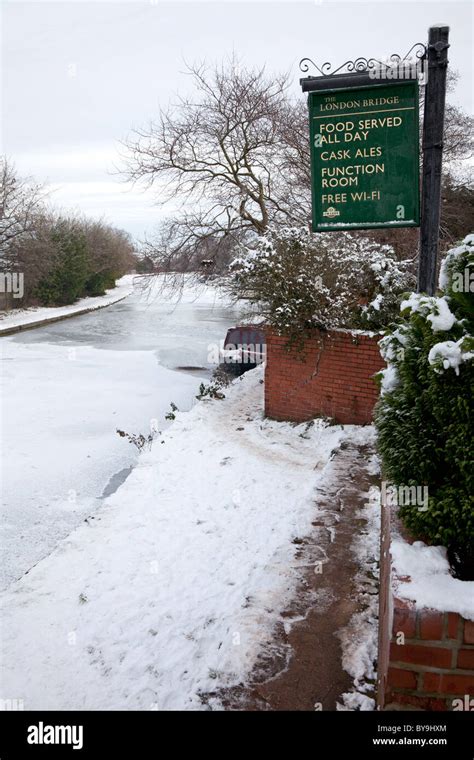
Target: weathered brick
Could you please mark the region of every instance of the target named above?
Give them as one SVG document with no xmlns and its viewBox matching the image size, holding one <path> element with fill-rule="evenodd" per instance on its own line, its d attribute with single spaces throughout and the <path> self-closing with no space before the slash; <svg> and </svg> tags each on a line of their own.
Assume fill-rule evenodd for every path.
<svg viewBox="0 0 474 760">
<path fill-rule="evenodd" d="M 420 630 L 420 638 L 426 640 L 441 640 L 443 633 L 444 616 L 442 612 L 423 610 L 419 612 Z"/>
<path fill-rule="evenodd" d="M 393 667 L 389 667 L 388 671 L 387 682 L 389 687 L 400 688 L 415 689 L 417 685 L 417 672 Z"/>
<path fill-rule="evenodd" d="M 474 644 L 474 621 L 466 620 L 464 624 L 464 641 L 469 644 Z"/>
<path fill-rule="evenodd" d="M 459 649 L 457 656 L 457 668 L 464 669 L 472 669 L 474 672 L 474 649 Z"/>
<path fill-rule="evenodd" d="M 387 702 L 387 706 L 389 709 L 395 705 L 409 706 L 419 710 L 436 711 L 446 711 L 447 707 L 446 700 L 442 698 L 428 697 L 421 695 L 405 694 L 397 692 L 388 694 Z"/>
<path fill-rule="evenodd" d="M 398 605 L 394 606 L 393 615 L 393 620 L 392 635 L 395 637 L 399 632 L 403 632 L 406 638 L 414 638 L 416 631 L 416 614 L 415 610 L 409 608 L 408 606 L 404 607 Z"/>
<path fill-rule="evenodd" d="M 440 686 L 441 682 L 439 673 L 427 672 L 423 674 L 422 688 L 423 692 L 433 693 L 440 691 Z"/>
<path fill-rule="evenodd" d="M 390 658 L 392 662 L 404 662 L 416 665 L 430 666 L 436 668 L 448 668 L 451 666 L 452 652 L 449 648 L 420 645 L 409 643 L 402 645 L 398 645 L 392 642 L 390 646 Z"/>
<path fill-rule="evenodd" d="M 441 677 L 441 682 L 440 691 L 447 694 L 465 694 L 474 695 L 474 671 L 472 674 L 468 675 L 456 673 L 442 674 Z"/>
<path fill-rule="evenodd" d="M 447 638 L 456 639 L 458 638 L 459 625 L 460 617 L 458 613 L 447 613 L 447 628 L 446 632 Z"/>
</svg>

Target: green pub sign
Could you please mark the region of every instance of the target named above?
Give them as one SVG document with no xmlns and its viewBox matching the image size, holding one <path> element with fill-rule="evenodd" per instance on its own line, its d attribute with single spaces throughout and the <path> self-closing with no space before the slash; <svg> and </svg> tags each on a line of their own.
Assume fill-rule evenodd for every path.
<svg viewBox="0 0 474 760">
<path fill-rule="evenodd" d="M 313 210 L 312 231 L 320 231 L 419 226 L 419 110 L 417 81 L 404 81 L 349 88 L 309 92 L 309 101 Z"/>
</svg>

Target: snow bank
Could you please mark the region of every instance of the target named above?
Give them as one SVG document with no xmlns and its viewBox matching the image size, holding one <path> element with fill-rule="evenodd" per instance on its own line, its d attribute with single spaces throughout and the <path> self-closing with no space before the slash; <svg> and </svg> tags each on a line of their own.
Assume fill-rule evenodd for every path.
<svg viewBox="0 0 474 760">
<path fill-rule="evenodd" d="M 235 382 L 222 401 L 204 400 L 187 413 L 179 413 L 173 425 L 159 437 L 120 489 L 108 499 L 98 516 L 87 521 L 2 596 L 2 698 L 22 698 L 26 709 L 201 709 L 200 693 L 243 682 L 295 589 L 299 571 L 292 538 L 310 533 L 315 511 L 314 498 L 331 454 L 349 432 L 358 434 L 358 428 L 329 427 L 319 420 L 312 426 L 281 423 L 262 419 L 263 373 L 260 367 Z"/>
<path fill-rule="evenodd" d="M 439 611 L 446 611 L 458 613 L 467 619 L 474 620 L 474 581 L 461 581 L 451 576 L 445 548 L 440 546 L 429 546 L 420 541 L 409 544 L 399 534 L 392 537 L 391 547 L 392 567 L 396 574 L 402 578 L 409 576 L 409 580 L 405 581 L 395 578 L 394 585 L 394 590 L 397 597 L 414 601 L 420 606 L 432 608 Z"/>
<path fill-rule="evenodd" d="M 341 694 L 341 702 L 337 704 L 337 711 L 350 711 L 355 710 L 366 711 L 375 710 L 375 684 L 376 674 L 375 665 L 378 653 L 378 590 L 380 543 L 380 490 L 374 486 L 367 492 L 367 500 L 363 508 L 358 510 L 357 518 L 364 521 L 363 526 L 355 537 L 351 548 L 359 567 L 355 580 L 362 609 L 354 614 L 348 626 L 337 633 L 341 641 L 343 667 L 353 678 L 354 685 L 352 691 Z M 372 455 L 367 464 L 367 472 L 380 475 L 380 463 L 377 455 Z"/>
<path fill-rule="evenodd" d="M 18 309 L 0 314 L 0 335 L 15 328 L 26 326 L 32 326 L 36 323 L 43 323 L 47 321 L 53 321 L 59 318 L 94 310 L 116 303 L 132 293 L 133 289 L 134 275 L 126 275 L 118 280 L 115 288 L 107 290 L 104 296 L 82 298 L 73 304 L 59 307 L 33 307 L 26 309 Z"/>
</svg>

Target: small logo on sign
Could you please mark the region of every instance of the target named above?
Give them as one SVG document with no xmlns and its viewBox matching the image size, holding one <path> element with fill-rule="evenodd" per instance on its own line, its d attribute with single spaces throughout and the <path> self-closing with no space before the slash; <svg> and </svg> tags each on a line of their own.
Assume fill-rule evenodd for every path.
<svg viewBox="0 0 474 760">
<path fill-rule="evenodd" d="M 323 211 L 323 216 L 331 219 L 336 217 L 340 215 L 340 212 L 333 207 L 329 207 L 324 213 Z"/>
</svg>

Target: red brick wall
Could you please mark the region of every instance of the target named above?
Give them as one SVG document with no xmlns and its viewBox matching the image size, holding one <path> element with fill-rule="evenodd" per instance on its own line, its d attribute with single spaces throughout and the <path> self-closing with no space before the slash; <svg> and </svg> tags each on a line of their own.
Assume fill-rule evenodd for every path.
<svg viewBox="0 0 474 760">
<path fill-rule="evenodd" d="M 380 565 L 379 655 L 378 662 L 378 703 L 380 710 L 411 709 L 438 711 L 452 710 L 460 707 L 453 700 L 460 700 L 468 705 L 461 709 L 474 709 L 474 621 L 467 620 L 457 613 L 438 611 L 423 607 L 417 607 L 415 603 L 395 597 L 391 587 L 391 561 L 388 549 L 390 532 L 390 509 L 383 509 L 382 520 L 382 547 Z M 397 579 L 402 584 L 405 579 Z"/>
<path fill-rule="evenodd" d="M 413 708 L 424 710 L 453 710 L 454 700 L 462 698 L 466 695 L 473 700 L 472 709 L 474 709 L 474 622 L 465 619 L 457 613 L 440 612 L 426 608 L 418 608 L 412 603 L 394 598 L 393 621 L 388 670 L 384 698 L 384 709 Z M 397 635 L 403 643 L 397 644 Z"/>
<path fill-rule="evenodd" d="M 306 341 L 303 353 L 294 350 L 290 352 L 286 349 L 287 339 L 268 332 L 267 337 L 265 384 L 265 414 L 274 419 L 302 422 L 320 415 L 328 416 L 343 424 L 364 424 L 371 421 L 373 408 L 378 396 L 378 390 L 372 376 L 384 366 L 377 343 L 380 337 L 341 331 L 315 332 L 313 337 Z"/>
</svg>

